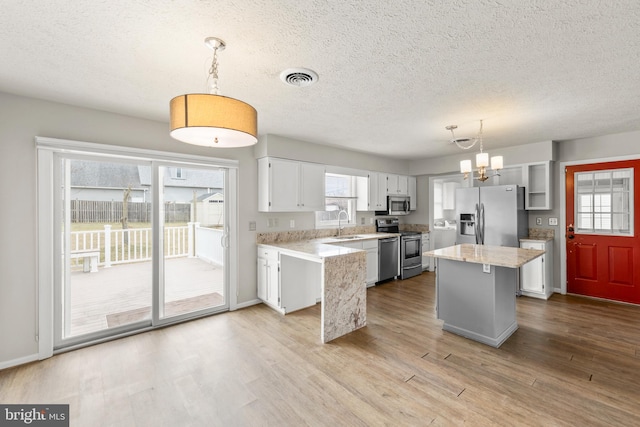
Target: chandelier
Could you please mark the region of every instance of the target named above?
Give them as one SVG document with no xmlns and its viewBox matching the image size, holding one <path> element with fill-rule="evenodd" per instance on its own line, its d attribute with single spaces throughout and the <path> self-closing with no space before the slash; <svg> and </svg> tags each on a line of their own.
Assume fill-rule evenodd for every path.
<svg viewBox="0 0 640 427">
<path fill-rule="evenodd" d="M 491 157 L 491 169 L 495 172 L 491 175 L 486 174 L 489 166 L 489 154 L 483 151 L 483 141 L 482 137 L 483 129 L 483 121 L 480 119 L 480 128 L 477 136 L 473 138 L 456 138 L 454 132 L 457 127 L 456 125 L 445 126 L 452 134 L 451 142 L 456 144 L 460 148 L 465 150 L 472 149 L 479 141 L 480 147 L 480 153 L 476 154 L 476 160 L 477 176 L 473 173 L 471 160 L 462 160 L 460 163 L 460 172 L 464 174 L 464 179 L 468 179 L 470 173 L 473 178 L 483 182 L 493 176 L 499 176 L 498 170 L 503 169 L 503 156 L 497 156 Z"/>
<path fill-rule="evenodd" d="M 214 51 L 213 58 L 209 73 L 211 81 L 209 93 L 186 94 L 175 97 L 170 102 L 170 134 L 173 138 L 186 143 L 203 146 L 214 147 L 241 147 L 253 145 L 257 142 L 257 112 L 252 106 L 237 99 L 218 95 L 218 52 L 224 50 L 226 45 L 223 40 L 213 37 L 207 37 L 204 44 Z"/>
</svg>

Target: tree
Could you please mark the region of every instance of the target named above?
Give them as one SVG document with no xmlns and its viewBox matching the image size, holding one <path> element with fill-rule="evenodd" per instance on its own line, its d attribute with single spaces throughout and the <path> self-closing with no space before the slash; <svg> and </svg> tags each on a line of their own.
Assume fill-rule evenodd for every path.
<svg viewBox="0 0 640 427">
<path fill-rule="evenodd" d="M 131 194 L 131 186 L 128 186 L 124 191 L 123 195 L 122 218 L 121 216 L 122 229 L 125 230 L 123 234 L 123 238 L 124 244 L 128 245 L 129 241 L 128 228 L 128 202 L 130 198 Z"/>
</svg>

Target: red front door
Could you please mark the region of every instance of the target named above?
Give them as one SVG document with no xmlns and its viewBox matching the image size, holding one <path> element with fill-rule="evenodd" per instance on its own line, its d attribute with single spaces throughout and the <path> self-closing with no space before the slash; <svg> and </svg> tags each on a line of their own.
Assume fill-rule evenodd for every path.
<svg viewBox="0 0 640 427">
<path fill-rule="evenodd" d="M 634 225 L 639 223 L 640 209 L 634 209 L 634 200 L 640 200 L 640 160 L 612 162 L 566 167 L 566 208 L 567 292 L 572 293 L 640 304 L 640 240 L 635 235 L 640 232 Z"/>
</svg>

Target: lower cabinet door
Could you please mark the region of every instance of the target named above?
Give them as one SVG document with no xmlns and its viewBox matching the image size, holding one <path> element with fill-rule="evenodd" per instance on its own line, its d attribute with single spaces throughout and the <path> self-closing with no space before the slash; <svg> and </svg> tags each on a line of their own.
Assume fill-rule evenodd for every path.
<svg viewBox="0 0 640 427">
<path fill-rule="evenodd" d="M 545 255 L 537 258 L 521 267 L 521 289 L 524 291 L 544 293 L 545 272 L 544 267 L 545 269 L 544 263 Z M 541 250 L 545 249 L 544 244 L 533 243 L 529 242 L 523 242 L 520 248 L 529 249 L 536 249 Z"/>
<path fill-rule="evenodd" d="M 267 260 L 263 258 L 258 258 L 257 296 L 263 301 L 267 301 L 267 286 L 268 280 L 267 273 L 268 269 L 267 264 Z"/>
<path fill-rule="evenodd" d="M 274 306 L 280 306 L 280 283 L 279 268 L 278 263 L 272 260 L 267 260 L 267 276 L 266 297 L 268 302 Z"/>
<path fill-rule="evenodd" d="M 368 249 L 366 256 L 366 281 L 367 285 L 374 284 L 378 281 L 378 251 L 377 247 L 374 249 Z"/>
</svg>

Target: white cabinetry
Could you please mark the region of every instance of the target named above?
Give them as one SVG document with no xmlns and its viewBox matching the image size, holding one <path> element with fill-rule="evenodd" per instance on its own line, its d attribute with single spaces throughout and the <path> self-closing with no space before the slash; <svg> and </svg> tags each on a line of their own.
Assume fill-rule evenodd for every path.
<svg viewBox="0 0 640 427">
<path fill-rule="evenodd" d="M 357 211 L 381 211 L 387 209 L 387 174 L 376 172 L 370 172 L 367 177 L 357 177 Z"/>
<path fill-rule="evenodd" d="M 279 273 L 279 254 L 277 250 L 258 246 L 258 298 L 273 307 L 278 307 L 280 298 L 279 295 L 280 282 Z"/>
<path fill-rule="evenodd" d="M 367 240 L 362 242 L 362 249 L 367 251 L 366 260 L 367 260 L 366 267 L 366 280 L 367 286 L 373 286 L 378 280 L 378 240 Z"/>
<path fill-rule="evenodd" d="M 524 249 L 532 249 L 545 250 L 545 254 L 533 260 L 521 267 L 521 291 L 522 295 L 539 298 L 546 299 L 553 293 L 552 274 L 553 267 L 552 264 L 553 257 L 552 250 L 552 241 L 540 241 L 526 240 L 521 242 L 520 247 Z"/>
<path fill-rule="evenodd" d="M 524 166 L 525 203 L 525 209 L 530 210 L 548 210 L 552 208 L 551 187 L 551 171 L 550 162 L 531 163 Z"/>
<path fill-rule="evenodd" d="M 265 157 L 258 160 L 259 195 L 258 195 L 259 211 L 266 212 L 319 211 L 324 210 L 325 196 L 325 165 Z"/>
<path fill-rule="evenodd" d="M 322 262 L 299 258 L 263 245 L 258 245 L 258 298 L 277 311 L 284 314 L 314 305 L 321 297 Z"/>
<path fill-rule="evenodd" d="M 417 178 L 414 176 L 409 176 L 408 179 L 408 194 L 410 198 L 410 210 L 416 210 L 417 206 Z"/>
<path fill-rule="evenodd" d="M 430 250 L 430 233 L 423 233 L 422 236 L 422 243 L 421 254 Z M 429 270 L 431 262 L 432 262 L 432 257 L 424 256 L 423 254 L 422 259 L 422 270 L 425 271 Z"/>
<path fill-rule="evenodd" d="M 408 183 L 408 177 L 403 175 L 387 174 L 387 195 L 408 195 L 409 184 Z"/>
</svg>

